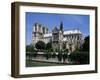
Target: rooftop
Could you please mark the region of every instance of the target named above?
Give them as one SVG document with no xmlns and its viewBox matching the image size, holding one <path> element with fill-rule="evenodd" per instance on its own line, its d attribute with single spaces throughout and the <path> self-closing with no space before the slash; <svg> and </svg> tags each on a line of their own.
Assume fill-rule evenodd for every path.
<svg viewBox="0 0 100 80">
<path fill-rule="evenodd" d="M 64 31 L 64 35 L 73 34 L 83 34 L 79 31 L 81 30 L 75 29 L 71 30 L 68 30 Z"/>
<path fill-rule="evenodd" d="M 71 29 L 73 30 L 68 30 L 64 31 L 64 35 L 75 34 L 83 34 L 79 31 L 81 30 L 75 29 Z M 52 33 L 46 33 L 48 34 L 44 34 L 44 37 L 52 37 Z"/>
<path fill-rule="evenodd" d="M 52 33 L 46 33 L 48 34 L 44 34 L 44 37 L 52 37 Z"/>
</svg>

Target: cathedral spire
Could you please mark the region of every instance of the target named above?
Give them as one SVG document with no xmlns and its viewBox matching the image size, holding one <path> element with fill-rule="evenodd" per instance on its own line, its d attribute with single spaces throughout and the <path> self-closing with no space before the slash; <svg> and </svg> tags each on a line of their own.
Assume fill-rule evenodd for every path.
<svg viewBox="0 0 100 80">
<path fill-rule="evenodd" d="M 63 31 L 63 22 L 61 22 L 60 25 L 60 30 Z"/>
</svg>

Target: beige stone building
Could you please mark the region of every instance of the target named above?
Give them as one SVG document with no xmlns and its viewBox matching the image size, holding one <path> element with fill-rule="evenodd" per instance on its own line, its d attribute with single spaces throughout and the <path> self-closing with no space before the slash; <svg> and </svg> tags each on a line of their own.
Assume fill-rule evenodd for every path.
<svg viewBox="0 0 100 80">
<path fill-rule="evenodd" d="M 66 48 L 67 49 L 71 52 L 75 50 L 76 50 L 76 49 L 81 47 L 83 43 L 83 37 L 81 31 L 78 29 L 67 30 L 63 30 L 63 24 L 61 21 L 59 28 L 58 27 L 54 27 L 50 33 L 49 30 L 49 29 L 41 24 L 39 23 L 35 23 L 33 27 L 32 38 L 32 43 L 35 47 L 35 45 L 38 41 L 42 41 L 46 43 L 46 44 L 51 41 L 52 43 L 53 50 L 54 49 L 62 49 Z"/>
</svg>

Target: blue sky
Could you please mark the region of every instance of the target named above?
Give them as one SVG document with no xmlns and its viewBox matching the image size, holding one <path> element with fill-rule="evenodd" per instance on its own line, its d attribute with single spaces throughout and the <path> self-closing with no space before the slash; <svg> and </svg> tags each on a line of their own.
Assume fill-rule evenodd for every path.
<svg viewBox="0 0 100 80">
<path fill-rule="evenodd" d="M 26 45 L 30 44 L 32 40 L 32 32 L 34 23 L 37 22 L 41 23 L 42 25 L 47 26 L 50 32 L 51 32 L 54 27 L 57 26 L 59 28 L 60 23 L 63 22 L 63 28 L 64 30 L 73 29 L 77 28 L 80 29 L 81 33 L 82 31 L 83 36 L 85 36 L 89 35 L 89 24 L 90 26 L 89 21 L 90 23 L 89 15 L 84 15 L 70 14 L 58 14 L 44 13 L 40 13 L 26 12 L 26 20 L 25 18 L 26 22 Z"/>
</svg>

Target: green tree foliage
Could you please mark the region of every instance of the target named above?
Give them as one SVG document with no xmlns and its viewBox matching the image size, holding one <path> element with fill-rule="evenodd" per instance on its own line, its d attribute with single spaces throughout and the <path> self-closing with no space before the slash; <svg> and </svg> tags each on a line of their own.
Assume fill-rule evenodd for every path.
<svg viewBox="0 0 100 80">
<path fill-rule="evenodd" d="M 62 61 L 63 55 L 62 56 L 62 51 L 60 49 L 57 56 L 58 60 L 58 61 Z"/>
<path fill-rule="evenodd" d="M 37 51 L 34 51 L 32 55 L 33 57 L 37 57 Z"/>
<path fill-rule="evenodd" d="M 37 55 L 37 51 L 35 50 L 33 45 L 27 45 L 26 48 L 26 56 L 28 56 L 31 60 L 32 57 L 36 57 Z"/>
<path fill-rule="evenodd" d="M 87 36 L 86 38 L 85 36 L 84 42 L 82 46 L 82 50 L 85 51 L 89 51 L 89 36 Z"/>
<path fill-rule="evenodd" d="M 68 49 L 65 49 L 63 52 L 62 58 L 63 56 L 63 62 L 65 62 L 65 61 L 68 57 Z"/>
<path fill-rule="evenodd" d="M 89 52 L 74 52 L 70 54 L 69 57 L 71 60 L 72 61 L 76 62 L 74 63 L 83 64 L 89 64 Z"/>
<path fill-rule="evenodd" d="M 26 48 L 26 52 L 34 52 L 34 46 L 32 45 L 27 45 Z"/>
<path fill-rule="evenodd" d="M 48 42 L 46 45 L 46 48 L 47 50 L 52 48 L 52 42 Z"/>
<path fill-rule="evenodd" d="M 52 54 L 52 58 L 56 58 L 56 53 L 54 51 Z"/>
<path fill-rule="evenodd" d="M 44 56 L 44 58 L 45 56 L 48 61 L 49 57 L 50 59 L 52 55 L 51 54 L 49 51 L 45 51 Z"/>
<path fill-rule="evenodd" d="M 35 45 L 36 49 L 43 50 L 44 50 L 46 45 L 45 44 L 43 41 L 38 41 Z"/>
<path fill-rule="evenodd" d="M 87 36 L 86 38 L 85 36 L 84 42 L 82 46 L 82 49 L 81 47 L 78 51 L 78 49 L 70 54 L 69 56 L 70 60 L 76 63 L 81 64 L 88 64 L 89 62 L 89 36 Z"/>
</svg>

